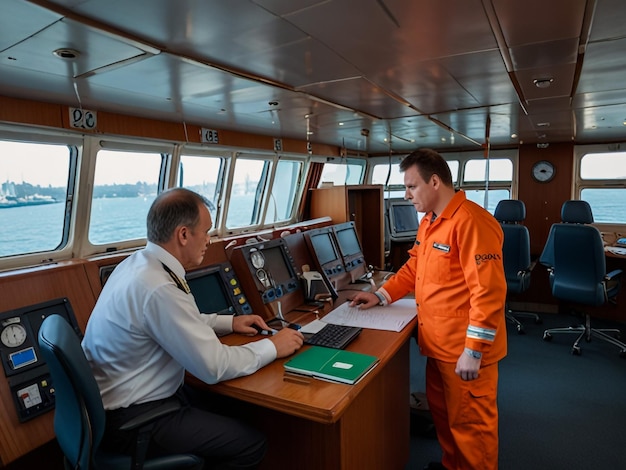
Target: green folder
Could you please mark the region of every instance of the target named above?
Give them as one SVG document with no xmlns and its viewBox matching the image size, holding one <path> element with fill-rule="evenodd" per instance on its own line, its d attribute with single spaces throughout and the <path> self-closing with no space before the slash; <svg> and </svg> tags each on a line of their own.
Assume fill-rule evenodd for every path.
<svg viewBox="0 0 626 470">
<path fill-rule="evenodd" d="M 304 375 L 327 380 L 349 384 L 354 384 L 375 366 L 379 362 L 377 357 L 360 353 L 349 351 L 318 346 L 312 346 L 309 348 L 299 353 L 284 364 L 284 368 L 288 372 Z"/>
</svg>

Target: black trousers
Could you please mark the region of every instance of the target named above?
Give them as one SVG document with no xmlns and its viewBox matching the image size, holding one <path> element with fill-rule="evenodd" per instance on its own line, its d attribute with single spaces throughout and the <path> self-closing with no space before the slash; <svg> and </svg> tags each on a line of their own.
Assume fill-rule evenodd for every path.
<svg viewBox="0 0 626 470">
<path fill-rule="evenodd" d="M 181 404 L 180 410 L 169 414 L 156 421 L 152 429 L 152 437 L 147 456 L 152 456 L 176 453 L 191 453 L 205 458 L 205 469 L 256 469 L 266 453 L 266 440 L 263 434 L 238 420 L 215 412 L 221 405 L 214 395 L 202 392 L 183 386 L 175 395 L 167 399 L 136 405 L 106 412 L 107 424 L 102 448 L 133 454 L 137 432 L 119 432 L 119 427 L 127 421 L 156 407 L 169 400 L 178 400 Z"/>
</svg>

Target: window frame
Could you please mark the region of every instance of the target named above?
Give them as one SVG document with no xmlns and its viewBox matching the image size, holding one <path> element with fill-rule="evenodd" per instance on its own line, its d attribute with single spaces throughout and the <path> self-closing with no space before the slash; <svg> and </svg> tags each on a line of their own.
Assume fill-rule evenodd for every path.
<svg viewBox="0 0 626 470">
<path fill-rule="evenodd" d="M 484 190 L 485 184 L 485 180 L 480 181 L 464 182 L 465 164 L 471 160 L 484 159 L 484 150 L 477 151 L 451 152 L 439 152 L 446 161 L 459 161 L 458 174 L 453 176 L 456 188 L 466 190 Z M 490 180 L 488 190 L 508 190 L 511 198 L 517 198 L 518 190 L 519 160 L 519 151 L 515 148 L 507 149 L 491 150 L 489 156 L 490 160 L 501 159 L 509 159 L 512 163 L 512 181 L 503 180 L 501 181 L 495 180 Z M 368 162 L 367 181 L 372 182 L 372 178 L 374 166 L 384 164 L 397 164 L 407 155 L 393 155 L 395 156 L 375 157 L 371 157 Z M 398 191 L 405 192 L 405 185 L 390 185 L 384 188 L 385 198 L 392 197 L 397 197 Z"/>
<path fill-rule="evenodd" d="M 171 160 L 168 174 L 166 187 L 179 187 L 180 174 L 179 174 L 180 164 L 183 156 L 214 158 L 219 158 L 223 160 L 223 164 L 216 184 L 217 203 L 216 210 L 216 216 L 209 234 L 212 236 L 218 236 L 221 232 L 220 227 L 224 226 L 226 215 L 226 211 L 223 205 L 222 195 L 227 194 L 226 190 L 227 184 L 226 180 L 232 170 L 233 164 L 233 151 L 209 149 L 200 145 L 184 144 L 186 145 L 178 145 Z"/>
<path fill-rule="evenodd" d="M 574 180 L 571 197 L 572 199 L 581 200 L 582 189 L 626 189 L 626 178 L 614 179 L 583 179 L 581 175 L 581 167 L 582 159 L 586 154 L 601 153 L 626 153 L 626 143 L 614 143 L 610 144 L 575 145 L 573 153 L 574 160 L 573 164 Z M 626 229 L 626 219 L 624 223 L 596 222 L 593 225 L 597 227 L 601 232 L 608 232 L 623 233 Z"/>
<path fill-rule="evenodd" d="M 84 225 L 80 227 L 81 236 L 76 237 L 74 243 L 77 252 L 84 256 L 91 256 L 105 252 L 115 252 L 136 249 L 146 245 L 146 237 L 98 244 L 94 244 L 89 241 L 89 231 L 94 188 L 93 184 L 97 159 L 98 150 L 125 151 L 135 153 L 160 153 L 162 157 L 160 172 L 158 176 L 158 183 L 157 194 L 164 190 L 163 168 L 171 167 L 172 156 L 175 150 L 175 144 L 157 141 L 143 142 L 122 138 L 85 136 L 85 152 L 89 157 L 81 158 L 81 166 L 79 180 L 79 200 L 77 220 L 84 221 Z"/>
<path fill-rule="evenodd" d="M 258 223 L 240 227 L 226 227 L 226 220 L 231 200 L 224 199 L 223 217 L 221 219 L 216 235 L 220 238 L 281 227 L 295 223 L 297 219 L 298 204 L 294 202 L 289 219 L 275 222 L 267 223 L 266 219 L 269 202 L 273 189 L 277 167 L 280 160 L 292 160 L 302 163 L 300 174 L 296 182 L 295 201 L 299 201 L 304 190 L 303 186 L 309 166 L 306 155 L 280 153 L 282 154 L 249 150 L 251 151 L 233 151 L 231 161 L 224 187 L 224 194 L 231 194 L 234 183 L 234 175 L 237 159 L 264 160 L 270 162 L 269 172 L 265 175 L 266 181 L 263 193 L 263 199 L 258 207 L 259 214 Z"/>
<path fill-rule="evenodd" d="M 352 157 L 311 157 L 311 162 L 318 162 L 326 164 L 342 165 L 353 165 L 361 167 L 361 176 L 359 181 L 353 184 L 345 185 L 348 186 L 361 185 L 370 180 L 369 168 L 368 159 L 356 157 L 350 156 Z M 323 178 L 320 178 L 317 188 L 320 188 L 323 183 L 324 183 Z"/>
<path fill-rule="evenodd" d="M 84 149 L 84 138 L 68 132 L 29 128 L 20 126 L 0 125 L 0 140 L 39 144 L 67 145 L 69 152 L 68 179 L 66 193 L 66 200 L 63 218 L 63 228 L 60 245 L 52 250 L 45 250 L 32 253 L 23 253 L 0 257 L 0 271 L 21 267 L 55 263 L 72 257 L 74 252 L 74 232 L 73 222 L 76 212 L 75 196 L 78 189 L 77 175 L 81 157 Z"/>
</svg>

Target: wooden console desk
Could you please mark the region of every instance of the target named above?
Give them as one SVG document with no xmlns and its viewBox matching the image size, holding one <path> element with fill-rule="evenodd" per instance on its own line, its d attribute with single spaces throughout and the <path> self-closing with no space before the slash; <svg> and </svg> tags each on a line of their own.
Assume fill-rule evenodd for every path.
<svg viewBox="0 0 626 470">
<path fill-rule="evenodd" d="M 192 377 L 188 381 L 194 384 L 235 400 L 232 404 L 246 421 L 266 433 L 268 437 L 268 452 L 261 469 L 294 468 L 322 470 L 382 469 L 404 470 L 409 458 L 410 423 L 409 394 L 409 339 L 416 324 L 416 318 L 400 333 L 365 329 L 346 349 L 378 356 L 381 362 L 356 385 L 347 385 L 306 378 L 294 380 L 284 374 L 283 364 L 287 359 L 279 359 L 252 375 L 209 386 Z M 233 334 L 222 338 L 225 343 L 233 345 L 259 340 L 261 336 L 249 337 Z M 314 314 L 293 313 L 287 316 L 288 320 L 305 324 L 314 319 Z"/>
</svg>

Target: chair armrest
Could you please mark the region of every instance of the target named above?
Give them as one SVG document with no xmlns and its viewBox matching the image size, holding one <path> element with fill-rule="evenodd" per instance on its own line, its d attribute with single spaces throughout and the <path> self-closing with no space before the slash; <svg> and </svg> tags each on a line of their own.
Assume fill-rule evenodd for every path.
<svg viewBox="0 0 626 470">
<path fill-rule="evenodd" d="M 604 279 L 606 280 L 604 281 L 611 281 L 615 279 L 620 277 L 623 271 L 623 270 L 620 269 L 616 269 L 606 274 Z"/>
<path fill-rule="evenodd" d="M 181 406 L 179 402 L 173 400 L 163 403 L 162 405 L 134 418 L 120 426 L 119 431 L 130 431 L 141 427 L 155 420 L 156 419 L 173 412 L 181 408 Z"/>
</svg>

